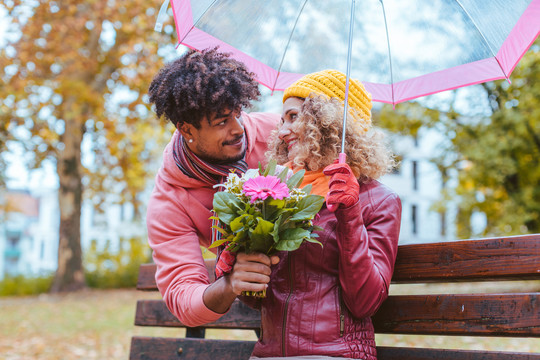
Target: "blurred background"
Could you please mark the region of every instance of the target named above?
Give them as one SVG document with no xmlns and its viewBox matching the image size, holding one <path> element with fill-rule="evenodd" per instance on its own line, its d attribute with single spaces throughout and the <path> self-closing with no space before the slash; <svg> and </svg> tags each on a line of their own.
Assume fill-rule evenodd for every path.
<svg viewBox="0 0 540 360">
<path fill-rule="evenodd" d="M 156 117 L 149 104 L 146 93 L 150 82 L 162 65 L 187 51 L 183 46 L 177 47 L 171 8 L 161 33 L 153 31 L 160 3 L 152 0 L 110 1 L 4 0 L 0 5 L 0 314 L 0 359 L 126 358 L 132 334 L 154 334 L 151 329 L 135 329 L 132 325 L 137 294 L 134 290 L 139 264 L 152 261 L 146 238 L 145 210 L 163 149 L 175 128 Z M 400 194 L 403 206 L 400 244 L 522 234 L 540 233 L 540 41 L 536 41 L 513 72 L 509 80 L 492 82 L 451 91 L 392 106 L 374 103 L 374 125 L 385 130 L 400 166 L 381 180 Z M 540 352 L 539 344 L 490 339 L 468 345 L 472 348 L 513 348 Z M 262 97 L 250 111 L 281 112 L 281 92 L 272 93 L 261 85 Z M 437 341 L 413 336 L 391 340 L 421 346 L 437 346 Z M 182 330 L 170 330 L 174 337 Z"/>
</svg>

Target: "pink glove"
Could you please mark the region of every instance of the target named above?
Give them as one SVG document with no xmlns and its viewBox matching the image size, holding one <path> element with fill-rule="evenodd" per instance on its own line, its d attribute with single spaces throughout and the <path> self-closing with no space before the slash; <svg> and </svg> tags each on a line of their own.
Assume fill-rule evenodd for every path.
<svg viewBox="0 0 540 360">
<path fill-rule="evenodd" d="M 326 201 L 327 205 L 341 205 L 341 207 L 349 207 L 355 204 L 359 199 L 359 184 L 350 167 L 345 163 L 335 163 L 328 166 L 323 170 L 324 175 L 331 176 L 329 183 L 329 191 L 326 197 Z"/>
<path fill-rule="evenodd" d="M 215 278 L 216 280 L 221 277 L 231 272 L 234 265 L 236 261 L 236 254 L 226 250 L 223 250 L 218 256 L 216 263 L 215 270 Z"/>
</svg>

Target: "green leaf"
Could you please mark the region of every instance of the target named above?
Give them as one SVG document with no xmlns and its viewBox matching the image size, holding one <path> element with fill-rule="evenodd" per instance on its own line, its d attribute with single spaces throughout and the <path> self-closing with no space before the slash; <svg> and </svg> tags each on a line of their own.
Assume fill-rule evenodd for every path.
<svg viewBox="0 0 540 360">
<path fill-rule="evenodd" d="M 284 220 L 283 215 L 280 215 L 275 222 L 274 225 L 273 232 L 272 230 L 271 234 L 275 243 L 277 243 L 279 240 L 279 234 L 282 230 L 282 224 Z"/>
<path fill-rule="evenodd" d="M 306 170 L 302 169 L 294 174 L 287 182 L 287 187 L 288 185 L 289 190 L 292 190 L 294 188 L 300 186 L 298 185 L 302 183 L 304 177 L 305 171 Z"/>
<path fill-rule="evenodd" d="M 263 176 L 274 175 L 277 163 L 275 159 L 271 159 L 268 163 L 268 164 L 265 170 L 264 171 Z"/>
<path fill-rule="evenodd" d="M 211 228 L 215 229 L 222 234 L 227 235 L 228 235 L 228 232 L 224 229 L 219 226 L 212 226 Z"/>
<path fill-rule="evenodd" d="M 258 222 L 257 225 L 250 235 L 251 241 L 251 245 L 249 251 L 255 251 L 260 252 L 267 253 L 270 248 L 274 243 L 273 238 L 271 234 L 274 227 L 274 223 L 265 220 L 261 218 L 257 218 Z"/>
<path fill-rule="evenodd" d="M 233 252 L 237 252 L 243 249 L 242 248 L 242 247 L 236 243 L 230 243 L 226 248 L 227 251 Z"/>
<path fill-rule="evenodd" d="M 241 216 L 237 217 L 233 220 L 231 221 L 230 225 L 231 231 L 235 232 L 235 233 L 241 230 L 245 227 L 246 221 L 247 219 L 248 221 L 250 220 L 245 218 L 251 216 L 247 214 L 242 214 Z"/>
<path fill-rule="evenodd" d="M 242 206 L 241 202 L 235 195 L 225 192 L 218 192 L 214 195 L 213 204 L 213 208 L 219 218 L 219 220 L 228 225 L 237 217 L 239 212 L 242 211 Z"/>
<path fill-rule="evenodd" d="M 281 181 L 282 182 L 286 183 L 286 180 L 288 173 L 290 170 L 289 168 L 285 167 L 282 171 L 278 176 L 278 177 Z"/>
<path fill-rule="evenodd" d="M 278 242 L 275 246 L 276 249 L 282 251 L 292 251 L 298 249 L 302 243 L 304 239 L 310 237 L 310 231 L 300 228 L 293 228 L 291 229 L 287 229 L 279 234 L 280 238 Z"/>
<path fill-rule="evenodd" d="M 310 195 L 305 197 L 300 200 L 297 206 L 300 210 L 291 217 L 291 221 L 305 220 L 309 220 L 313 218 L 320 210 L 325 200 L 323 196 L 315 195 Z"/>
<path fill-rule="evenodd" d="M 321 245 L 319 246 L 323 247 L 323 244 L 319 241 L 313 238 L 313 234 L 314 235 L 313 233 L 311 238 L 304 239 L 307 241 L 311 243 L 315 243 Z"/>
<path fill-rule="evenodd" d="M 286 200 L 274 199 L 270 197 L 269 196 L 266 200 L 265 198 L 265 204 L 271 206 L 281 209 L 285 206 L 286 202 Z"/>
<path fill-rule="evenodd" d="M 305 193 L 309 195 L 310 193 L 311 195 L 312 188 L 312 184 L 307 184 L 309 185 L 304 186 L 301 190 Z"/>
<path fill-rule="evenodd" d="M 235 234 L 235 235 L 231 241 L 231 242 L 235 243 L 242 244 L 246 237 L 246 235 L 247 235 L 245 230 L 242 230 Z"/>
<path fill-rule="evenodd" d="M 286 204 L 286 200 L 279 200 L 273 199 L 269 197 L 264 201 L 263 206 L 265 210 L 264 211 L 264 219 L 268 221 L 275 221 L 277 218 L 281 213 Z"/>
<path fill-rule="evenodd" d="M 222 239 L 214 241 L 208 248 L 210 249 L 213 248 L 217 247 L 228 241 L 228 239 L 226 238 L 224 239 Z"/>
</svg>

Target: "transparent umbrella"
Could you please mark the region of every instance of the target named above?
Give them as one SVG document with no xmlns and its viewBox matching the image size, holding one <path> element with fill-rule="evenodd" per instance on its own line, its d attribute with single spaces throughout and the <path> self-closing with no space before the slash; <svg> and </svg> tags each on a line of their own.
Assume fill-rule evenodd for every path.
<svg viewBox="0 0 540 360">
<path fill-rule="evenodd" d="M 216 46 L 244 62 L 256 75 L 258 81 L 273 90 L 282 90 L 304 74 L 327 69 L 335 69 L 346 73 L 348 53 L 351 49 L 351 76 L 361 81 L 376 101 L 394 104 L 430 94 L 497 79 L 508 79 L 517 62 L 537 37 L 540 31 L 540 0 L 331 0 L 171 0 L 179 43 L 198 50 Z M 354 36 L 349 42 L 351 14 L 354 21 Z"/>
<path fill-rule="evenodd" d="M 372 95 L 374 101 L 395 104 L 423 96 L 456 88 L 498 79 L 508 79 L 515 66 L 540 33 L 540 0 L 281 0 L 171 0 L 179 43 L 198 50 L 219 46 L 221 51 L 230 53 L 255 73 L 258 81 L 272 90 L 282 90 L 304 74 L 327 69 L 337 69 L 361 81 Z M 167 9 L 170 0 L 166 0 L 160 13 Z M 162 21 L 158 15 L 157 28 Z M 343 118 L 345 126 L 347 110 Z"/>
</svg>

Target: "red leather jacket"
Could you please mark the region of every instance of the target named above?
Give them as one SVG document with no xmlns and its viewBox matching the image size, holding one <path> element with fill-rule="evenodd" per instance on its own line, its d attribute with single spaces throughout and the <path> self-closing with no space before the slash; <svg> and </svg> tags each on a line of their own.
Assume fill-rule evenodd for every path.
<svg viewBox="0 0 540 360">
<path fill-rule="evenodd" d="M 317 239 L 324 244 L 304 243 L 297 251 L 279 253 L 280 261 L 273 269 L 266 297 L 261 301 L 262 330 L 260 338 L 252 354 L 259 357 L 318 355 L 376 360 L 376 355 L 373 326 L 370 318 L 386 298 L 396 258 L 401 216 L 401 203 L 398 196 L 385 186 L 374 180 L 360 186 L 360 198 L 358 203 L 347 209 L 340 209 L 333 213 L 323 207 L 316 224 L 324 228 Z"/>
</svg>

